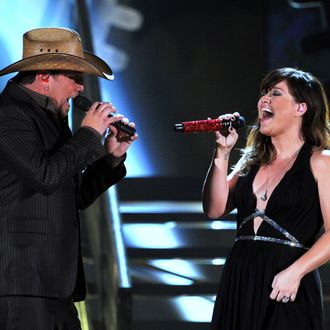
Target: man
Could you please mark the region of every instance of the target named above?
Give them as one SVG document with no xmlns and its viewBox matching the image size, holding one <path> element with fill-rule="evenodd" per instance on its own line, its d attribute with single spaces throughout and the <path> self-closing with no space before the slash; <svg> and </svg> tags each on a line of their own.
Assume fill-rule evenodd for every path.
<svg viewBox="0 0 330 330">
<path fill-rule="evenodd" d="M 0 71 L 0 76 L 14 72 L 19 72 L 7 85 L 0 95 L 0 298 L 0 329 L 52 330 L 57 329 L 80 329 L 80 323 L 73 302 L 85 299 L 85 281 L 80 250 L 79 210 L 87 207 L 103 192 L 126 175 L 124 163 L 126 152 L 133 141 L 137 139 L 137 135 L 129 136 L 112 125 L 116 122 L 122 120 L 123 116 L 110 116 L 115 110 L 111 103 L 94 102 L 90 108 L 76 133 L 72 134 L 67 124 L 69 101 L 84 90 L 82 74 L 90 74 L 113 80 L 111 68 L 102 60 L 93 54 L 83 51 L 80 37 L 75 31 L 61 28 L 41 28 L 26 32 L 23 37 L 23 58 Z M 103 145 L 100 138 L 109 128 L 110 132 Z"/>
</svg>

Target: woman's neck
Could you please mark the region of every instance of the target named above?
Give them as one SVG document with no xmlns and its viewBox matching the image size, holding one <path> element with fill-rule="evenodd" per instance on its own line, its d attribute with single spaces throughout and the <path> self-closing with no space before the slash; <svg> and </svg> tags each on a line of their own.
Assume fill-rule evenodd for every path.
<svg viewBox="0 0 330 330">
<path fill-rule="evenodd" d="M 276 150 L 276 158 L 279 159 L 285 159 L 289 158 L 301 148 L 304 143 L 304 140 L 298 137 L 293 139 L 284 139 L 276 138 L 272 137 L 271 140 Z"/>
</svg>

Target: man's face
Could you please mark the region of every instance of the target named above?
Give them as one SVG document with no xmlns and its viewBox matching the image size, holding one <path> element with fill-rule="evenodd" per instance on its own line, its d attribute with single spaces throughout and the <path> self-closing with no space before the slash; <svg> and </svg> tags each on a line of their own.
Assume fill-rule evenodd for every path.
<svg viewBox="0 0 330 330">
<path fill-rule="evenodd" d="M 75 98 L 78 94 L 84 90 L 83 79 L 83 74 L 78 72 L 72 71 L 63 71 L 58 74 L 54 75 L 49 75 L 49 89 L 48 96 L 52 98 L 62 117 L 67 117 L 70 107 L 69 102 L 70 98 Z"/>
</svg>

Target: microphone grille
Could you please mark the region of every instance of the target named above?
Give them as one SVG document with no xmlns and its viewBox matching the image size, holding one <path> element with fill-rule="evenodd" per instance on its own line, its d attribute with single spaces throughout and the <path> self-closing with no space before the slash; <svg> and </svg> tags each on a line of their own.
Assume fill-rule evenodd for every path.
<svg viewBox="0 0 330 330">
<path fill-rule="evenodd" d="M 79 95 L 73 99 L 73 103 L 81 110 L 86 111 L 88 111 L 92 103 L 89 99 L 81 95 Z"/>
<path fill-rule="evenodd" d="M 245 126 L 245 120 L 243 116 L 241 116 L 235 120 L 232 125 L 233 125 L 234 128 L 237 129 L 241 128 Z"/>
</svg>

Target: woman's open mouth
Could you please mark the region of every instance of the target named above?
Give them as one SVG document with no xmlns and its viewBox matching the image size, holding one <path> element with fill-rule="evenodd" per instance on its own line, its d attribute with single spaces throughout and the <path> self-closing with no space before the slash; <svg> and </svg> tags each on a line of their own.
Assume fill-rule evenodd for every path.
<svg viewBox="0 0 330 330">
<path fill-rule="evenodd" d="M 269 109 L 268 108 L 264 108 L 262 109 L 261 110 L 261 118 L 262 120 L 266 119 L 270 119 L 270 118 L 274 117 L 274 113 Z"/>
<path fill-rule="evenodd" d="M 274 113 L 274 112 L 267 108 L 262 108 L 261 111 L 259 119 L 261 123 L 262 122 L 265 121 L 265 120 L 273 118 L 275 114 Z"/>
</svg>

